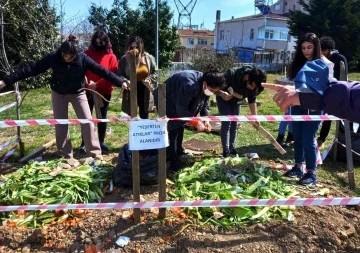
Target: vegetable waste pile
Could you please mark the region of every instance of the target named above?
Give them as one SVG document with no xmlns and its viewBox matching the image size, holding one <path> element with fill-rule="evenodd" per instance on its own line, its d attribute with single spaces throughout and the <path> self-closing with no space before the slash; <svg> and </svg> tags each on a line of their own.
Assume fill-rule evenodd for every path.
<svg viewBox="0 0 360 253">
<path fill-rule="evenodd" d="M 208 159 L 202 162 L 197 162 L 191 167 L 183 169 L 175 176 L 174 181 L 168 181 L 172 186 L 168 194 L 173 200 L 222 200 L 245 199 L 268 199 L 289 198 L 297 195 L 294 184 L 293 186 L 281 177 L 281 173 L 275 171 L 268 167 L 253 162 L 248 158 L 236 157 L 223 159 L 219 158 L 214 158 Z M 184 209 L 185 213 L 199 222 L 204 224 L 209 222 L 217 226 L 225 227 L 252 224 L 267 221 L 271 218 L 285 219 L 291 221 L 294 219 L 292 212 L 295 208 L 294 206 L 283 206 L 279 207 L 253 207 L 205 208 L 190 208 Z"/>
<path fill-rule="evenodd" d="M 33 162 L 25 166 L 13 173 L 0 178 L 0 205 L 16 205 L 39 204 L 69 204 L 99 202 L 104 195 L 102 189 L 105 184 L 107 184 L 114 168 L 105 162 L 96 161 L 91 158 L 88 158 L 78 161 L 74 159 L 67 161 L 63 159 L 39 162 Z M 0 218 L 5 226 L 13 227 L 18 226 L 23 226 L 38 227 L 50 223 L 58 223 L 75 222 L 87 211 L 83 210 L 63 210 L 61 211 L 26 211 L 8 212 L 0 213 Z"/>
</svg>

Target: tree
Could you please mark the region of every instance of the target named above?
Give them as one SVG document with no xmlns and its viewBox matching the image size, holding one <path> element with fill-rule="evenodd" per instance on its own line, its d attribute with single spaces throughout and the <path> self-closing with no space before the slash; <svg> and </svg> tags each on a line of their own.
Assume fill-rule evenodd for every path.
<svg viewBox="0 0 360 253">
<path fill-rule="evenodd" d="M 156 13 L 155 10 L 155 5 L 153 0 L 141 0 L 138 8 L 134 10 L 129 7 L 128 0 L 114 0 L 111 10 L 101 7 L 99 7 L 94 4 L 90 7 L 89 14 L 89 20 L 96 30 L 103 30 L 108 33 L 112 44 L 114 53 L 119 57 L 125 53 L 125 46 L 127 38 L 132 35 L 140 36 L 144 40 L 145 48 L 148 52 L 155 56 Z M 159 64 L 160 68 L 169 66 L 172 59 L 179 44 L 179 39 L 176 27 L 170 25 L 173 15 L 169 6 L 165 0 L 159 0 Z"/>
<path fill-rule="evenodd" d="M 319 36 L 331 36 L 336 43 L 336 47 L 341 53 L 345 55 L 352 66 L 359 60 L 360 52 L 360 35 L 360 0 L 299 0 L 299 2 L 303 8 L 304 11 L 290 11 L 290 19 L 288 22 L 291 36 L 298 37 L 307 32 L 312 32 Z"/>
<path fill-rule="evenodd" d="M 2 73 L 6 73 L 18 67 L 32 63 L 40 59 L 45 55 L 56 49 L 57 44 L 58 32 L 57 25 L 59 20 L 57 15 L 55 9 L 51 7 L 48 0 L 13 0 L 9 1 L 0 1 L 7 3 L 2 10 L 4 15 L 4 21 L 5 25 L 3 26 L 4 38 L 7 59 L 9 59 L 9 66 L 6 66 L 5 56 L 1 54 L 0 66 L 0 70 Z M 44 84 L 48 76 L 45 75 L 39 78 L 36 87 Z"/>
<path fill-rule="evenodd" d="M 235 62 L 234 58 L 227 54 L 217 54 L 216 52 L 208 50 L 202 50 L 197 53 L 197 55 L 192 59 L 193 65 L 193 69 L 198 71 L 205 72 L 209 71 L 209 66 L 212 66 L 216 68 L 221 72 L 225 72 L 229 69 L 233 67 L 236 62 Z"/>
</svg>

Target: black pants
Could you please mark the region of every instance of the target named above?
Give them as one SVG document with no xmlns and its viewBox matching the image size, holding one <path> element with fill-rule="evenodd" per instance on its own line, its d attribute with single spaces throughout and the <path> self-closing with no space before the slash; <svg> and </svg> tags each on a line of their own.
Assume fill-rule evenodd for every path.
<svg viewBox="0 0 360 253">
<path fill-rule="evenodd" d="M 145 108 L 145 93 L 146 89 L 149 89 L 141 82 L 137 82 L 137 99 L 139 110 L 139 114 L 140 118 L 144 119 L 148 119 L 149 117 L 149 113 L 148 108 Z"/>
<path fill-rule="evenodd" d="M 101 122 L 103 123 L 98 123 L 98 134 L 100 143 L 103 143 L 105 138 L 106 133 L 107 123 L 105 122 Z M 103 102 L 104 106 L 100 108 L 102 119 L 106 119 L 107 117 L 107 113 L 109 105 L 109 102 L 106 102 L 104 99 Z M 93 96 L 95 95 L 91 94 L 88 94 L 88 101 L 91 112 L 92 114 L 94 106 Z M 107 95 L 102 95 L 106 100 L 110 101 L 111 99 L 111 94 Z"/>
<path fill-rule="evenodd" d="M 183 152 L 182 144 L 183 140 L 184 132 L 184 126 L 182 126 L 168 132 L 169 142 L 169 146 L 167 149 L 168 159 L 170 162 L 170 170 L 175 171 L 179 170 L 179 166 L 180 160 L 179 162 L 179 157 Z"/>
<path fill-rule="evenodd" d="M 320 131 L 320 135 L 318 139 L 324 142 L 328 135 L 331 127 L 331 121 L 323 121 L 322 126 Z"/>
</svg>

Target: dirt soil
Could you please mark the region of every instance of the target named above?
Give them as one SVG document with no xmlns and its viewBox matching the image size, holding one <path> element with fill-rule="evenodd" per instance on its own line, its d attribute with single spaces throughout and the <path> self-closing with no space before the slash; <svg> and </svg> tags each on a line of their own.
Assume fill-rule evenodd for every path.
<svg viewBox="0 0 360 253">
<path fill-rule="evenodd" d="M 294 222 L 275 220 L 270 222 L 249 227 L 235 228 L 227 230 L 211 226 L 201 227 L 193 225 L 189 226 L 182 232 L 175 236 L 186 224 L 192 224 L 189 220 L 172 222 L 172 219 L 160 222 L 155 219 L 157 210 L 142 210 L 143 223 L 135 225 L 131 219 L 127 219 L 130 210 L 105 210 L 91 211 L 78 223 L 70 226 L 62 224 L 52 225 L 37 229 L 25 228 L 11 228 L 4 226 L 0 226 L 0 252 L 90 252 L 134 252 L 138 253 L 169 252 L 181 253 L 192 252 L 200 253 L 221 252 L 312 252 L 360 252 L 360 219 L 358 207 L 332 207 L 309 207 L 297 208 L 294 213 L 295 217 Z M 132 201 L 131 190 L 122 188 L 107 196 L 102 202 L 117 202 Z M 141 188 L 143 201 L 157 200 L 158 196 L 156 186 Z M 326 186 L 335 197 L 348 196 L 347 190 L 337 188 L 332 182 L 319 181 Z M 123 248 L 118 247 L 115 242 L 119 236 L 128 236 L 131 240 L 128 245 Z M 116 153 L 111 159 L 116 160 Z M 169 211 L 168 217 L 172 216 Z"/>
</svg>

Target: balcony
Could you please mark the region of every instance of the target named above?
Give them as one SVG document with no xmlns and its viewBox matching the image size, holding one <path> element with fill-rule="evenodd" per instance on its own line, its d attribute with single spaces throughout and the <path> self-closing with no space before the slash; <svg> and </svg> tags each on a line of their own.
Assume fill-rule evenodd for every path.
<svg viewBox="0 0 360 253">
<path fill-rule="evenodd" d="M 282 50 L 287 49 L 287 41 L 285 40 L 277 40 L 257 39 L 256 43 L 256 47 L 259 48 L 263 48 L 265 45 L 265 50 Z M 264 42 L 265 40 L 265 44 Z"/>
</svg>

